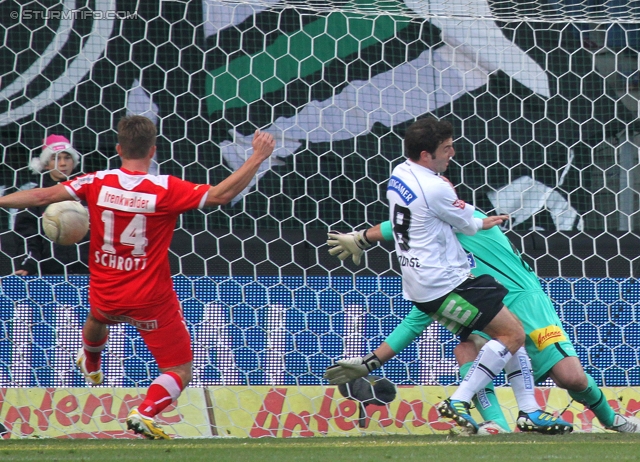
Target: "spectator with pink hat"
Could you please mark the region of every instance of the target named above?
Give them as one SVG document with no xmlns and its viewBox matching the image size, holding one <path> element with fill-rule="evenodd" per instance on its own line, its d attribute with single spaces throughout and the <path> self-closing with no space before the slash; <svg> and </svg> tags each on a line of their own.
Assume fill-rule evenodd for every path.
<svg viewBox="0 0 640 462">
<path fill-rule="evenodd" d="M 52 134 L 48 136 L 44 141 L 44 145 L 41 154 L 37 157 L 32 157 L 29 167 L 35 173 L 40 173 L 48 171 L 55 177 L 64 175 L 66 180 L 70 175 L 73 170 L 80 162 L 80 154 L 72 146 L 69 140 L 65 136 Z"/>
<path fill-rule="evenodd" d="M 80 274 L 88 272 L 87 262 L 88 256 L 88 238 L 79 244 L 70 246 L 60 246 L 48 240 L 40 230 L 40 219 L 46 207 L 34 207 L 21 211 L 16 217 L 14 231 L 23 238 L 25 244 L 26 256 L 17 263 L 15 274 L 23 276 L 29 275 L 58 274 Z M 35 173 L 41 176 L 40 181 L 36 181 L 40 187 L 50 187 L 68 179 L 80 162 L 80 154 L 65 136 L 52 134 L 46 138 L 40 155 L 31 159 L 28 167 Z"/>
</svg>

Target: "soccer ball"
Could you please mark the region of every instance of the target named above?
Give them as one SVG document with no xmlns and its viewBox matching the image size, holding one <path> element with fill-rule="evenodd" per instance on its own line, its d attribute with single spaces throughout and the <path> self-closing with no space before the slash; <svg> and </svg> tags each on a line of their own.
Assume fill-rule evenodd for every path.
<svg viewBox="0 0 640 462">
<path fill-rule="evenodd" d="M 79 202 L 71 200 L 50 204 L 45 210 L 42 217 L 42 225 L 45 235 L 53 242 L 60 245 L 71 245 L 77 243 L 85 237 L 89 228 L 89 220 L 87 211 Z"/>
</svg>

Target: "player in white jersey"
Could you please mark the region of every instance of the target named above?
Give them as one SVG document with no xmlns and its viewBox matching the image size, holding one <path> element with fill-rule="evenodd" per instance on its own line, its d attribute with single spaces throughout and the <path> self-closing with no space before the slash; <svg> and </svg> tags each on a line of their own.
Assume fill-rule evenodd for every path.
<svg viewBox="0 0 640 462">
<path fill-rule="evenodd" d="M 464 341 L 473 330 L 481 330 L 492 338 L 480 351 L 472 367 L 451 397 L 438 405 L 439 414 L 452 418 L 460 425 L 475 433 L 479 427 L 469 413 L 470 402 L 475 394 L 491 381 L 504 369 L 509 377 L 520 409 L 529 414 L 539 415 L 548 421 L 549 433 L 560 433 L 573 430 L 571 425 L 541 411 L 538 407 L 533 393 L 534 385 L 530 362 L 524 347 L 525 334 L 521 323 L 501 302 L 508 291 L 489 275 L 473 278 L 466 254 L 455 236 L 455 231 L 470 235 L 500 224 L 509 217 L 502 215 L 482 219 L 473 217 L 474 207 L 459 199 L 452 185 L 442 176 L 455 152 L 453 146 L 453 129 L 448 122 L 428 118 L 417 121 L 408 128 L 405 137 L 405 154 L 408 159 L 393 170 L 387 191 L 397 257 L 402 271 L 403 295 L 418 308 L 429 315 Z M 380 367 L 381 360 L 372 353 L 362 358 L 355 358 L 372 370 Z M 328 370 L 325 375 L 332 383 L 339 383 L 340 365 Z"/>
</svg>

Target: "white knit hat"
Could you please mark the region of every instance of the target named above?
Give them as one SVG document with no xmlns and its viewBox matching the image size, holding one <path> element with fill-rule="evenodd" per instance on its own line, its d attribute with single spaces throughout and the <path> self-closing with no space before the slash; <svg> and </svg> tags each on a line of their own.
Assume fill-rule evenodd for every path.
<svg viewBox="0 0 640 462">
<path fill-rule="evenodd" d="M 47 168 L 49 162 L 52 156 L 61 152 L 65 152 L 71 155 L 74 163 L 74 168 L 80 163 L 80 153 L 72 147 L 69 141 L 66 137 L 59 135 L 49 135 L 44 141 L 44 145 L 41 153 L 39 157 L 33 157 L 30 162 L 29 168 L 36 173 L 40 173 Z"/>
</svg>

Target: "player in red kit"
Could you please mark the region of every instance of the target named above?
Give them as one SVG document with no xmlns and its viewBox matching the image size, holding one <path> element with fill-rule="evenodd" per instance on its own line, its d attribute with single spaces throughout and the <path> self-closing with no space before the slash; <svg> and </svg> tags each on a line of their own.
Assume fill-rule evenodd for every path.
<svg viewBox="0 0 640 462">
<path fill-rule="evenodd" d="M 150 439 L 169 439 L 168 435 L 155 424 L 154 417 L 177 399 L 192 377 L 192 352 L 190 338 L 171 279 L 168 252 L 178 216 L 184 211 L 228 203 L 245 188 L 256 174 L 260 164 L 270 156 L 275 146 L 274 138 L 269 134 L 256 131 L 253 141 L 253 152 L 243 166 L 217 185 L 196 184 L 168 175 L 151 175 L 147 173 L 156 151 L 156 126 L 143 116 L 128 116 L 119 121 L 117 150 L 122 162 L 121 168 L 91 173 L 49 188 L 41 188 L 22 191 L 0 198 L 0 208 L 25 208 L 68 200 L 82 200 L 88 204 L 91 226 L 89 267 L 90 273 L 89 293 L 90 313 L 83 327 L 83 346 L 78 353 L 77 364 L 87 381 L 95 385 L 102 383 L 101 356 L 108 339 L 108 325 L 126 322 L 136 327 L 158 365 L 161 374 L 151 384 L 144 400 L 139 407 L 132 409 L 127 418 L 128 428 Z"/>
</svg>

